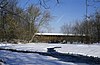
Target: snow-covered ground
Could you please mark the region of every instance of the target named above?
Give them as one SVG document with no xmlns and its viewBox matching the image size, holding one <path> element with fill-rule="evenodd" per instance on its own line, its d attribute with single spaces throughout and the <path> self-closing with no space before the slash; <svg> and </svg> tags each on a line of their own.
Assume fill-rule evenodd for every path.
<svg viewBox="0 0 100 65">
<path fill-rule="evenodd" d="M 57 48 L 56 50 L 61 53 L 65 53 L 78 54 L 92 56 L 99 57 L 100 59 L 100 45 L 94 45 L 96 44 L 91 45 L 81 44 L 56 44 L 40 43 L 29 43 L 27 44 L 0 44 L 0 48 L 12 49 L 23 50 L 32 51 L 43 52 L 47 52 L 47 48 L 56 47 L 60 47 L 62 48 Z M 8 51 L 0 50 L 0 59 L 5 60 L 3 61 L 7 63 L 4 64 L 9 65 L 88 65 L 90 64 L 83 63 L 67 62 L 61 61 L 57 58 L 52 57 L 48 56 L 45 56 L 33 53 L 21 53 Z"/>
<path fill-rule="evenodd" d="M 55 58 L 48 56 L 43 56 L 38 54 L 32 53 L 20 53 L 8 51 L 1 50 L 3 51 L 0 50 L 0 59 L 4 60 L 5 63 L 6 61 L 5 65 L 90 65 L 85 63 L 80 63 L 66 62 L 60 61 L 56 58 Z"/>
<path fill-rule="evenodd" d="M 91 56 L 98 57 L 100 58 L 100 45 L 94 45 L 96 44 L 91 45 L 81 44 L 54 44 L 40 43 L 30 43 L 26 44 L 17 44 L 13 45 L 15 44 L 11 45 L 9 44 L 4 46 L 4 45 L 0 47 L 6 48 L 10 49 L 8 48 L 12 49 L 23 50 L 33 51 L 42 52 L 47 52 L 47 48 L 54 47 L 60 47 L 62 48 L 57 48 L 56 50 L 61 53 L 68 53 L 75 54 L 79 54 L 87 56 Z"/>
</svg>

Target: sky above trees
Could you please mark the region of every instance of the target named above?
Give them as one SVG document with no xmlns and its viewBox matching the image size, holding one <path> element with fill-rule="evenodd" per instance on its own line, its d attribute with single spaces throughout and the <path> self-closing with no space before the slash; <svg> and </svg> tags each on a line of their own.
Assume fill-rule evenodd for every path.
<svg viewBox="0 0 100 65">
<path fill-rule="evenodd" d="M 51 14 L 53 17 L 51 20 L 50 24 L 51 30 L 45 32 L 60 32 L 60 28 L 64 23 L 73 24 L 74 24 L 76 20 L 83 20 L 81 19 L 85 18 L 86 12 L 86 0 L 59 0 L 60 3 L 57 4 L 55 0 L 52 0 L 47 2 L 47 7 L 49 7 L 49 9 L 51 13 Z M 88 10 L 88 15 L 93 14 L 94 14 L 96 10 L 100 10 L 100 2 L 93 2 L 93 0 L 88 0 L 88 5 L 89 3 Z M 24 9 L 26 9 L 28 5 L 33 4 L 33 3 L 36 4 L 40 2 L 37 0 L 19 0 L 19 6 L 23 8 Z"/>
</svg>

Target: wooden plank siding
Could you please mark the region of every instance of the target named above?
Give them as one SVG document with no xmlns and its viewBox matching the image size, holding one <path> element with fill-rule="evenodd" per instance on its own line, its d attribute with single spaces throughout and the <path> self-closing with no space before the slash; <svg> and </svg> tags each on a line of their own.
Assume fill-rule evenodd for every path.
<svg viewBox="0 0 100 65">
<path fill-rule="evenodd" d="M 67 42 L 84 42 L 85 44 L 87 37 L 88 36 L 76 35 L 36 35 L 34 39 L 36 42 L 42 42 L 46 43 L 51 42 L 59 42 L 57 43 L 62 42 L 65 40 Z"/>
</svg>

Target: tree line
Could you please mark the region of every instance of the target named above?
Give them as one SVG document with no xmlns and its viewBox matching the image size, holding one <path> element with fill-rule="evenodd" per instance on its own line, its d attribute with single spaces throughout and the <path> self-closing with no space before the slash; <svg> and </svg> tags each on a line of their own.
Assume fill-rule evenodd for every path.
<svg viewBox="0 0 100 65">
<path fill-rule="evenodd" d="M 95 12 L 97 13 L 91 15 L 88 17 L 84 18 L 84 19 L 79 21 L 75 21 L 76 23 L 75 24 L 71 26 L 71 23 L 70 25 L 66 23 L 67 24 L 62 25 L 61 30 L 64 34 L 65 33 L 70 34 L 68 33 L 77 34 L 81 34 L 81 35 L 85 34 L 87 37 L 86 41 L 88 42 L 86 43 L 97 43 L 98 42 L 99 44 L 100 40 L 100 11 Z"/>
</svg>

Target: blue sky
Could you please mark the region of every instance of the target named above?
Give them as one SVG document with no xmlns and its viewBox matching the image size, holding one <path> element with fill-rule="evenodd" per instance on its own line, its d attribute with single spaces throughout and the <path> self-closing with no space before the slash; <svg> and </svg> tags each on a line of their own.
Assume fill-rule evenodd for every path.
<svg viewBox="0 0 100 65">
<path fill-rule="evenodd" d="M 66 23 L 74 25 L 72 24 L 74 24 L 76 20 L 82 20 L 85 16 L 86 12 L 85 14 L 86 10 L 86 3 L 85 5 L 86 0 L 59 0 L 60 2 L 60 4 L 56 4 L 56 1 L 54 0 L 52 0 L 47 3 L 48 5 L 49 7 L 50 5 L 50 11 L 52 16 L 54 16 L 54 17 L 50 22 L 50 27 L 52 28 L 52 32 L 60 32 L 60 27 L 64 24 Z M 89 0 L 88 3 L 89 4 L 93 6 L 88 6 L 88 15 L 91 14 L 93 14 L 95 9 L 98 8 L 100 8 L 100 2 L 98 3 L 91 2 L 94 0 Z M 30 4 L 34 3 L 38 3 L 38 0 L 30 0 L 29 1 L 26 6 L 25 4 L 28 0 L 20 0 L 20 6 L 25 8 Z M 96 7 L 96 8 L 93 7 L 97 6 Z"/>
</svg>

